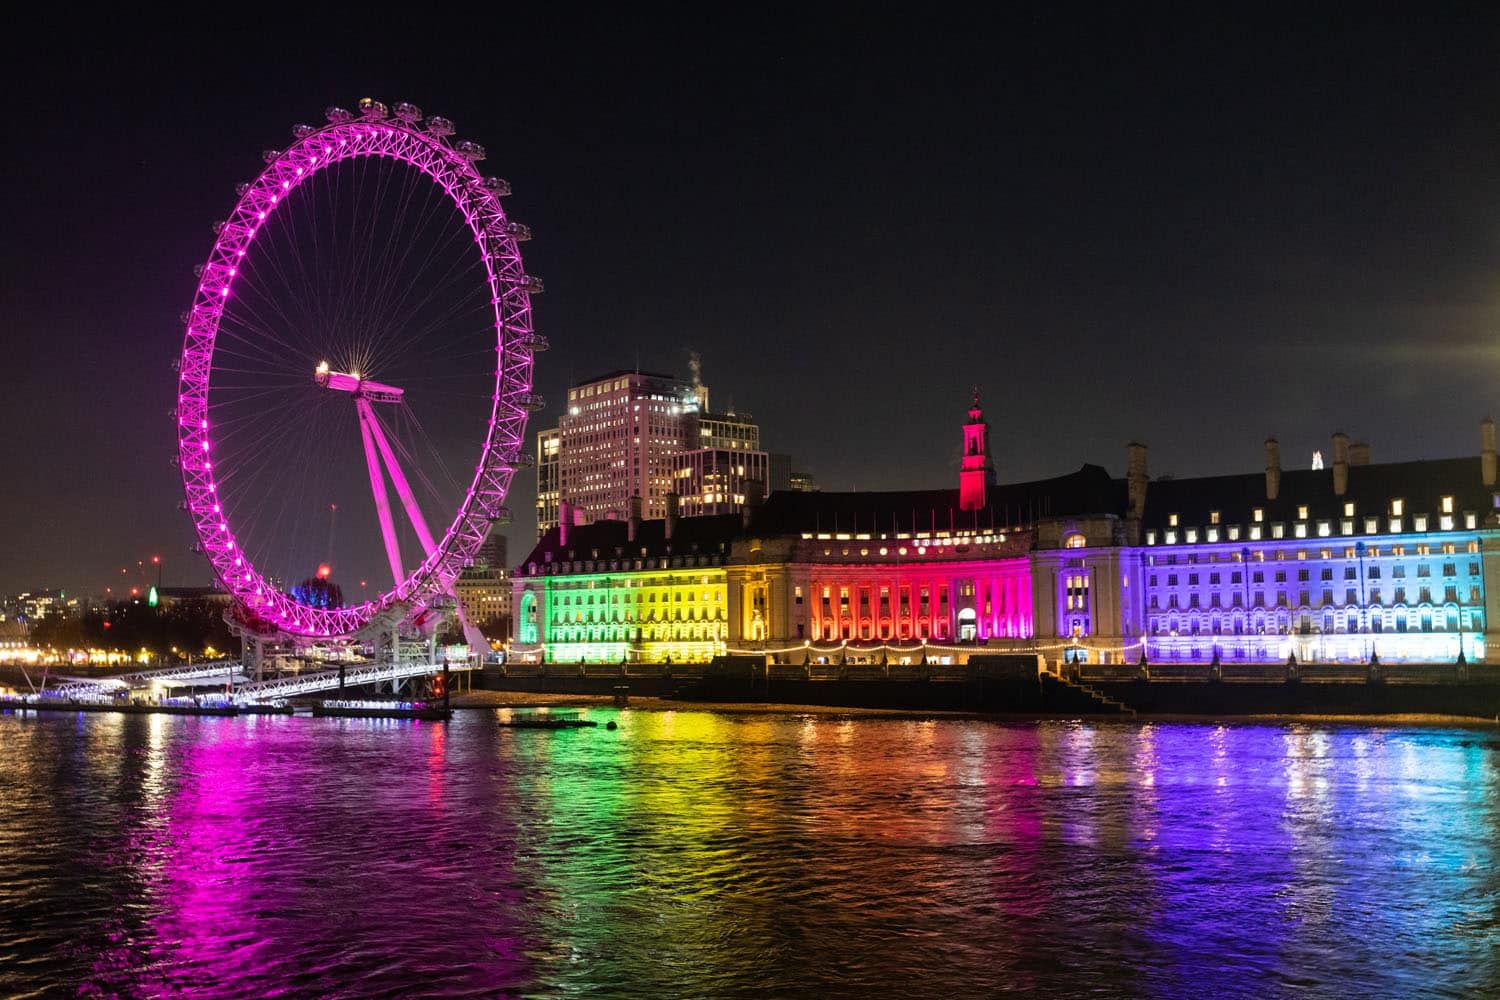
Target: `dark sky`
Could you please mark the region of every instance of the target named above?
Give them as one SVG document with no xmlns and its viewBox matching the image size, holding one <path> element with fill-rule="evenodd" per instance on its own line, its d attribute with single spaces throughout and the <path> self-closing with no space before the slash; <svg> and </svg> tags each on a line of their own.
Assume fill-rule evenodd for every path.
<svg viewBox="0 0 1500 1000">
<path fill-rule="evenodd" d="M 79 10 L 71 23 L 10 32 L 4 53 L 6 145 L 0 239 L 0 456 L 0 592 L 47 585 L 97 591 L 139 557 L 163 552 L 168 583 L 207 583 L 169 462 L 178 319 L 237 182 L 254 176 L 263 148 L 285 146 L 290 126 L 366 94 L 414 101 L 489 147 L 487 168 L 515 184 L 507 210 L 535 229 L 527 267 L 548 282 L 536 319 L 554 349 L 540 358 L 538 388 L 556 402 L 570 380 L 621 366 L 685 371 L 687 351 L 698 350 L 716 401 L 754 412 L 770 449 L 790 452 L 829 489 L 918 487 L 952 483 L 968 385 L 982 386 L 1002 479 L 1038 478 L 1096 461 L 1121 474 L 1126 440 L 1149 442 L 1153 472 L 1186 475 L 1259 469 L 1262 438 L 1275 432 L 1289 461 L 1302 464 L 1338 428 L 1371 442 L 1376 461 L 1473 453 L 1500 366 L 1500 30 L 1488 12 L 1352 21 L 1283 14 L 1257 21 L 1034 13 L 972 21 L 934 7 L 901 7 L 902 18 L 769 13 L 752 5 L 735 21 L 699 8 L 654 21 L 627 4 L 620 15 L 537 18 L 494 3 L 472 21 L 432 7 L 407 24 L 370 13 L 320 25 L 292 8 L 259 7 L 264 28 L 148 21 L 120 7 L 106 24 Z M 514 539 L 532 537 L 530 477 L 514 491 Z"/>
</svg>

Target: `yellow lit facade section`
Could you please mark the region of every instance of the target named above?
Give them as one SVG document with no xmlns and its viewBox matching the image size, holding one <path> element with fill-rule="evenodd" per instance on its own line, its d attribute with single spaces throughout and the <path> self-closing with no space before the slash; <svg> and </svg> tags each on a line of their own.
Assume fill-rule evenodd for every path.
<svg viewBox="0 0 1500 1000">
<path fill-rule="evenodd" d="M 706 662 L 725 651 L 728 634 L 726 573 L 722 567 L 689 567 L 600 574 L 578 574 L 535 577 L 518 588 L 518 638 L 542 644 L 546 662 L 582 663 L 660 662 Z"/>
</svg>

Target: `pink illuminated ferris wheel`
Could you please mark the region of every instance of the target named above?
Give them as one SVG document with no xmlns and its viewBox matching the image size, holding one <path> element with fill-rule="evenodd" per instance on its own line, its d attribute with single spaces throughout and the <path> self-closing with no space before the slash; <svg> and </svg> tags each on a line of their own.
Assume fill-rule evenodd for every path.
<svg viewBox="0 0 1500 1000">
<path fill-rule="evenodd" d="M 392 108 L 366 98 L 355 112 L 330 107 L 323 127 L 298 125 L 289 148 L 265 152 L 266 169 L 246 185 L 202 266 L 180 357 L 176 422 L 185 500 L 202 550 L 249 628 L 307 638 L 349 636 L 370 625 L 419 622 L 451 595 L 456 576 L 471 563 L 493 524 L 509 516 L 504 503 L 515 470 L 527 462 L 522 446 L 527 415 L 542 404 L 532 389 L 533 354 L 547 345 L 532 327 L 530 298 L 542 285 L 525 272 L 519 246 L 530 233 L 501 209 L 509 184 L 478 172 L 485 150 L 475 142 L 453 140 L 453 123 L 402 102 Z"/>
</svg>

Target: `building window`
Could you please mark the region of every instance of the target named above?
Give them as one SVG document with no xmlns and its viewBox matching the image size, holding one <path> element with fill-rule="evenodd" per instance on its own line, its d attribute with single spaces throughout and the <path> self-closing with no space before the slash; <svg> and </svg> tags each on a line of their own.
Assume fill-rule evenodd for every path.
<svg viewBox="0 0 1500 1000">
<path fill-rule="evenodd" d="M 1452 514 L 1454 511 L 1454 498 L 1450 495 L 1446 495 L 1441 498 L 1441 512 L 1445 514 Z"/>
<path fill-rule="evenodd" d="M 1080 533 L 1069 533 L 1064 540 L 1064 547 L 1071 549 L 1083 548 L 1086 544 L 1086 539 L 1084 535 Z"/>
<path fill-rule="evenodd" d="M 1398 518 L 1404 515 L 1404 499 L 1397 498 L 1391 500 L 1390 513 L 1392 517 Z"/>
</svg>

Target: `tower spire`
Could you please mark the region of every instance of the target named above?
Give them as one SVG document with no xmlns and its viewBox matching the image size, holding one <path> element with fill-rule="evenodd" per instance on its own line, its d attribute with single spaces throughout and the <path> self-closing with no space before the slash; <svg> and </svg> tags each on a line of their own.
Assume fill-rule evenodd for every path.
<svg viewBox="0 0 1500 1000">
<path fill-rule="evenodd" d="M 989 449 L 988 438 L 988 429 L 979 400 L 978 386 L 973 386 L 971 406 L 968 412 L 968 421 L 963 428 L 964 448 L 960 473 L 960 510 L 973 511 L 984 509 L 988 505 L 987 490 L 995 481 L 994 468 Z"/>
</svg>

